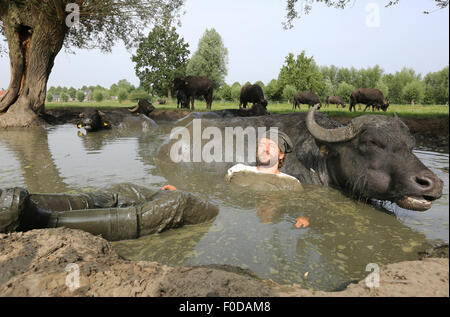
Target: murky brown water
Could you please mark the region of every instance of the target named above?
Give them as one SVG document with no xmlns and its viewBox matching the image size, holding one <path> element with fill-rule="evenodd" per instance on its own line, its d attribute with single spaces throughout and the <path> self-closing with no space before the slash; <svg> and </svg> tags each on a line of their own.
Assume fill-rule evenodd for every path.
<svg viewBox="0 0 450 317">
<path fill-rule="evenodd" d="M 125 258 L 136 260 L 150 260 L 172 265 L 229 264 L 250 269 L 265 278 L 269 278 L 280 283 L 298 283 L 304 286 L 327 290 L 337 289 L 349 281 L 360 279 L 366 275 L 365 268 L 368 263 L 384 264 L 417 258 L 417 252 L 435 244 L 449 241 L 448 210 L 449 177 L 448 179 L 449 154 L 426 150 L 423 146 L 416 153 L 423 162 L 445 181 L 444 196 L 434 204 L 431 210 L 423 213 L 404 210 L 390 203 L 383 204 L 391 213 L 349 199 L 336 190 L 315 186 L 306 186 L 304 193 L 295 196 L 288 192 L 281 192 L 270 196 L 233 189 L 223 181 L 223 175 L 194 171 L 180 171 L 171 164 L 154 160 L 158 148 L 167 137 L 168 127 L 161 127 L 151 135 L 135 130 L 118 132 L 114 130 L 97 133 L 82 137 L 77 135 L 77 129 L 70 124 L 49 129 L 19 129 L 0 132 L 0 188 L 18 186 L 26 187 L 30 192 L 68 192 L 99 188 L 115 183 L 130 182 L 156 189 L 168 183 L 184 190 L 194 192 L 220 206 L 220 213 L 212 223 L 186 227 L 134 240 L 113 243 L 114 248 Z M 294 228 L 295 217 L 307 216 L 311 225 L 305 229 Z"/>
</svg>

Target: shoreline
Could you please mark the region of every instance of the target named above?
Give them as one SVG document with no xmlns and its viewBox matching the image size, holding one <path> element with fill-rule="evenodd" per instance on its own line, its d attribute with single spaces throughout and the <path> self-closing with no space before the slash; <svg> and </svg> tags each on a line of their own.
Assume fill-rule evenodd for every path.
<svg viewBox="0 0 450 317">
<path fill-rule="evenodd" d="M 188 297 L 208 296 L 243 297 L 342 297 L 367 296 L 371 297 L 398 296 L 449 296 L 449 274 L 448 245 L 436 253 L 427 254 L 432 258 L 388 264 L 380 267 L 380 286 L 376 288 L 368 288 L 364 279 L 356 284 L 350 284 L 346 289 L 336 292 L 329 292 L 304 289 L 297 285 L 281 285 L 269 280 L 265 280 L 248 270 L 226 265 L 215 265 L 184 267 L 173 267 L 147 261 L 128 261 L 120 258 L 107 241 L 102 238 L 83 231 L 64 228 L 36 230 L 6 234 L 0 234 L 0 296 L 62 296 L 91 297 L 113 296 Z M 69 268 L 77 267 L 79 277 L 79 287 L 71 289 L 66 285 L 67 275 L 73 273 Z M 435 255 L 447 258 L 435 258 Z"/>
</svg>

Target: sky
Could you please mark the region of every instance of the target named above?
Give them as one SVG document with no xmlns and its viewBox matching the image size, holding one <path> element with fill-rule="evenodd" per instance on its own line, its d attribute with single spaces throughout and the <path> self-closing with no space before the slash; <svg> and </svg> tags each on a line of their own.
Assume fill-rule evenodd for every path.
<svg viewBox="0 0 450 317">
<path fill-rule="evenodd" d="M 199 40 L 206 29 L 216 28 L 229 52 L 227 83 L 231 84 L 236 81 L 240 83 L 262 81 L 267 84 L 270 80 L 277 77 L 287 55 L 291 52 L 298 56 L 304 49 L 307 56 L 313 56 L 318 65 L 335 65 L 341 67 L 367 68 L 377 64 L 388 73 L 399 71 L 403 66 L 410 67 L 423 74 L 440 70 L 449 64 L 449 9 L 438 10 L 428 15 L 423 14 L 424 10 L 436 10 L 432 0 L 401 0 L 398 5 L 388 8 L 383 7 L 389 0 L 356 0 L 343 10 L 329 8 L 322 4 L 314 4 L 309 15 L 302 15 L 301 19 L 294 22 L 294 28 L 290 30 L 283 30 L 282 23 L 285 19 L 286 0 L 186 0 L 181 19 L 182 26 L 177 30 L 189 45 L 191 54 L 195 52 Z M 121 43 L 117 43 L 110 54 L 104 54 L 97 50 L 75 50 L 75 54 L 69 54 L 63 51 L 58 54 L 47 86 L 62 86 L 79 88 L 84 85 L 98 85 L 109 87 L 121 79 L 126 79 L 135 85 L 139 85 L 131 58 L 134 51 L 127 51 Z M 7 88 L 10 80 L 9 61 L 8 56 L 1 56 L 0 61 L 0 89 Z"/>
</svg>

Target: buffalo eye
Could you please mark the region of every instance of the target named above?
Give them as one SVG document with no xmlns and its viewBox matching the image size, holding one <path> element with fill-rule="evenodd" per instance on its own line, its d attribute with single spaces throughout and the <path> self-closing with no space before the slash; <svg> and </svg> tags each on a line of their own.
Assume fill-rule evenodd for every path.
<svg viewBox="0 0 450 317">
<path fill-rule="evenodd" d="M 380 149 L 384 149 L 385 147 L 384 145 L 376 140 L 372 139 L 368 139 L 366 140 L 362 140 L 359 144 L 359 148 L 362 153 L 366 152 L 370 150 Z"/>
<path fill-rule="evenodd" d="M 367 144 L 368 145 L 369 145 L 373 147 L 377 147 L 383 149 L 385 148 L 385 146 L 376 140 L 372 139 L 370 139 L 366 142 Z"/>
</svg>

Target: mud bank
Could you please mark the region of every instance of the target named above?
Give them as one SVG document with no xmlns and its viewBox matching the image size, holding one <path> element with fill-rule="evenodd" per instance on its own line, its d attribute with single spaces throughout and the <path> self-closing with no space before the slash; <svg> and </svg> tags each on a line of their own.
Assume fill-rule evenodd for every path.
<svg viewBox="0 0 450 317">
<path fill-rule="evenodd" d="M 271 281 L 261 279 L 250 271 L 230 266 L 169 267 L 155 262 L 132 262 L 121 259 L 106 240 L 82 231 L 63 228 L 53 229 L 35 230 L 23 233 L 0 234 L 0 296 L 152 296 L 156 297 L 171 296 L 248 296 L 252 297 L 283 296 L 449 296 L 449 266 L 448 258 L 426 258 L 422 260 L 397 263 L 384 266 L 380 269 L 380 288 L 368 289 L 364 280 L 356 284 L 352 284 L 340 292 L 324 292 L 302 289 L 297 285 L 279 285 Z M 79 269 L 79 287 L 72 290 L 66 285 L 66 280 L 71 282 Z M 448 255 L 448 250 L 440 253 Z"/>
</svg>

